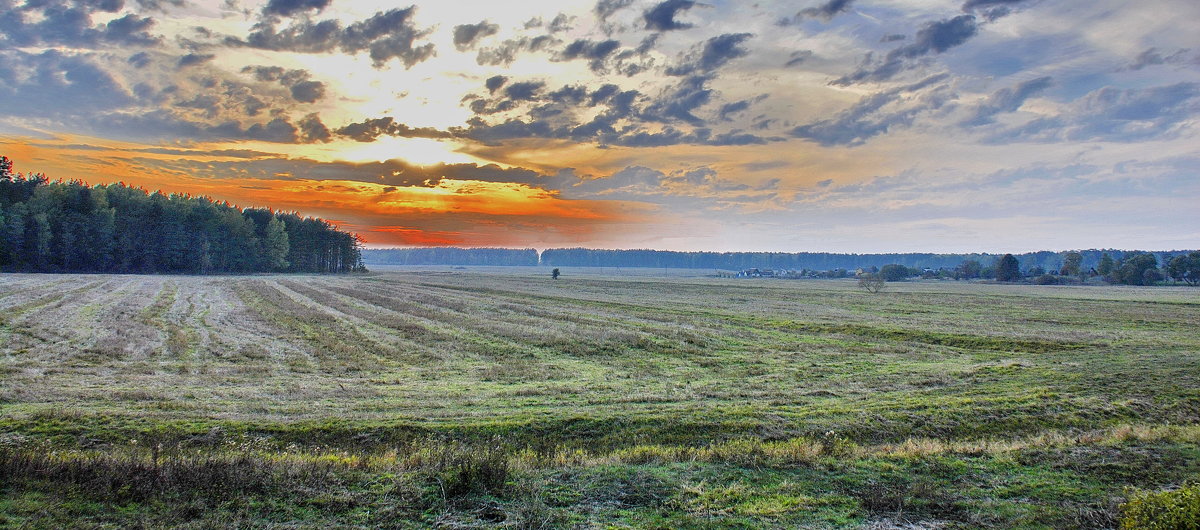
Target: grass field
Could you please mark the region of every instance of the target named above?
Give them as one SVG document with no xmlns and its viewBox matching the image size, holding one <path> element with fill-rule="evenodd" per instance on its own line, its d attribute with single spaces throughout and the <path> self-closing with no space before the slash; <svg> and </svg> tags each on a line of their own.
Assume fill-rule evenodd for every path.
<svg viewBox="0 0 1200 530">
<path fill-rule="evenodd" d="M 445 268 L 346 276 L 188 277 L 184 276 L 0 275 L 0 527 L 72 526 L 507 527 L 820 528 L 1116 527 L 1127 498 L 1200 481 L 1200 293 L 1199 289 L 898 283 L 875 295 L 857 290 L 853 281 L 732 280 L 664 275 L 621 276 L 612 269 L 552 281 L 545 271 L 449 270 Z"/>
</svg>

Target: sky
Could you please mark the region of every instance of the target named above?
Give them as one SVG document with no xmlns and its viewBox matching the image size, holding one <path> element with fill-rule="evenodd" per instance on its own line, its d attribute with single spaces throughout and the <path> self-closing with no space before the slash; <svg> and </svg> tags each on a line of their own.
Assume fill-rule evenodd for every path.
<svg viewBox="0 0 1200 530">
<path fill-rule="evenodd" d="M 408 3 L 348 0 L 0 0 L 0 153 L 14 160 L 17 170 L 98 184 L 115 182 L 322 217 L 360 235 L 368 246 L 572 247 L 785 252 L 1014 252 L 1092 248 L 1175 249 L 1200 248 L 1200 3 L 1193 0 L 831 0 L 772 2 L 661 0 L 448 1 Z"/>
</svg>

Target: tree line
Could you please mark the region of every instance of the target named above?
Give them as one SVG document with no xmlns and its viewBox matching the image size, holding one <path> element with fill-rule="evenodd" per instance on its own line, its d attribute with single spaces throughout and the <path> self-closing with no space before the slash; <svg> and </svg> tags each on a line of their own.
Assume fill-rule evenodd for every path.
<svg viewBox="0 0 1200 530">
<path fill-rule="evenodd" d="M 1153 285 L 1166 280 L 1185 283 L 1191 285 L 1200 285 L 1200 250 L 1173 255 L 1167 252 L 1161 262 L 1155 253 L 1134 251 L 1121 253 L 1118 260 L 1107 252 L 1101 252 L 1095 267 L 1086 267 L 1082 251 L 1065 252 L 1057 268 L 1047 269 L 1039 265 L 1023 267 L 1021 260 L 1011 254 L 1006 254 L 987 265 L 972 259 L 965 260 L 953 269 L 917 269 L 898 264 L 889 264 L 877 269 L 873 267 L 863 270 L 863 274 L 877 276 L 884 281 L 900 281 L 915 277 L 947 279 L 992 279 L 1004 282 L 1027 281 L 1040 284 L 1083 283 L 1097 277 L 1109 283 L 1132 285 Z"/>
<path fill-rule="evenodd" d="M 451 265 L 474 266 L 538 266 L 538 252 L 533 249 L 432 247 L 404 248 L 364 250 L 364 260 L 373 265 Z"/>
<path fill-rule="evenodd" d="M 205 197 L 154 192 L 122 184 L 89 186 L 81 181 L 52 181 L 42 174 L 25 175 L 13 172 L 12 161 L 0 155 L 0 271 L 45 272 L 182 273 L 309 272 L 345 272 L 363 270 L 360 242 L 355 235 L 338 230 L 326 220 L 258 208 L 243 209 Z"/>
<path fill-rule="evenodd" d="M 364 250 L 364 260 L 369 265 L 467 265 L 581 267 L 638 267 L 712 269 L 739 271 L 756 268 L 807 272 L 803 276 L 830 277 L 833 271 L 853 271 L 894 265 L 913 273 L 909 276 L 921 275 L 928 269 L 960 279 L 979 278 L 995 278 L 995 265 L 1004 255 L 983 253 L 946 254 L 924 253 L 886 253 L 864 254 L 807 252 L 688 252 L 653 250 L 625 250 L 570 248 L 546 249 L 539 254 L 533 249 L 512 249 L 436 247 Z M 1130 261 L 1137 255 L 1149 255 L 1164 266 L 1163 274 L 1169 277 L 1167 267 L 1180 251 L 1150 253 L 1110 249 L 1066 252 L 1041 251 L 1015 255 L 1022 275 L 1035 271 L 1039 275 L 1065 268 L 1087 271 L 1105 268 L 1105 259 L 1112 268 L 1114 263 Z"/>
</svg>

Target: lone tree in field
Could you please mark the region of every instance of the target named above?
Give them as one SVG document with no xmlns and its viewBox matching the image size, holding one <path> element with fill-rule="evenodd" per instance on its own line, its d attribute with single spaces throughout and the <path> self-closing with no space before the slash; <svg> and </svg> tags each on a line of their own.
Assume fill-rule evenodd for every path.
<svg viewBox="0 0 1200 530">
<path fill-rule="evenodd" d="M 996 279 L 999 281 L 1008 282 L 1020 280 L 1021 276 L 1018 260 L 1011 254 L 1006 254 L 997 262 L 996 269 Z"/>
<path fill-rule="evenodd" d="M 552 279 L 556 280 L 560 277 L 560 272 L 559 268 L 554 268 L 552 271 Z"/>
<path fill-rule="evenodd" d="M 883 276 L 877 273 L 867 273 L 859 276 L 858 287 L 865 290 L 870 293 L 877 293 L 884 289 L 886 285 L 886 281 Z"/>
</svg>

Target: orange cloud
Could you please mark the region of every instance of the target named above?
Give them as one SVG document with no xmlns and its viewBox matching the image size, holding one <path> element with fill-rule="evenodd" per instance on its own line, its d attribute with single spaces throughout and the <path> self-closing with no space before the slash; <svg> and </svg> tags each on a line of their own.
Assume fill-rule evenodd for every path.
<svg viewBox="0 0 1200 530">
<path fill-rule="evenodd" d="M 522 183 L 443 178 L 432 185 L 397 186 L 352 180 L 324 180 L 297 178 L 282 173 L 275 178 L 248 178 L 235 173 L 226 178 L 204 178 L 154 165 L 156 160 L 188 160 L 203 163 L 253 158 L 255 153 L 152 148 L 143 145 L 91 142 L 87 139 L 36 141 L 0 140 L 0 152 L 15 158 L 18 170 L 46 172 L 51 178 L 77 178 L 91 184 L 119 182 L 165 192 L 206 196 L 245 207 L 264 207 L 322 217 L 345 229 L 358 233 L 370 245 L 439 245 L 516 246 L 581 244 L 602 239 L 605 231 L 629 233 L 653 216 L 648 205 L 611 201 L 565 199 L 557 192 Z"/>
</svg>

